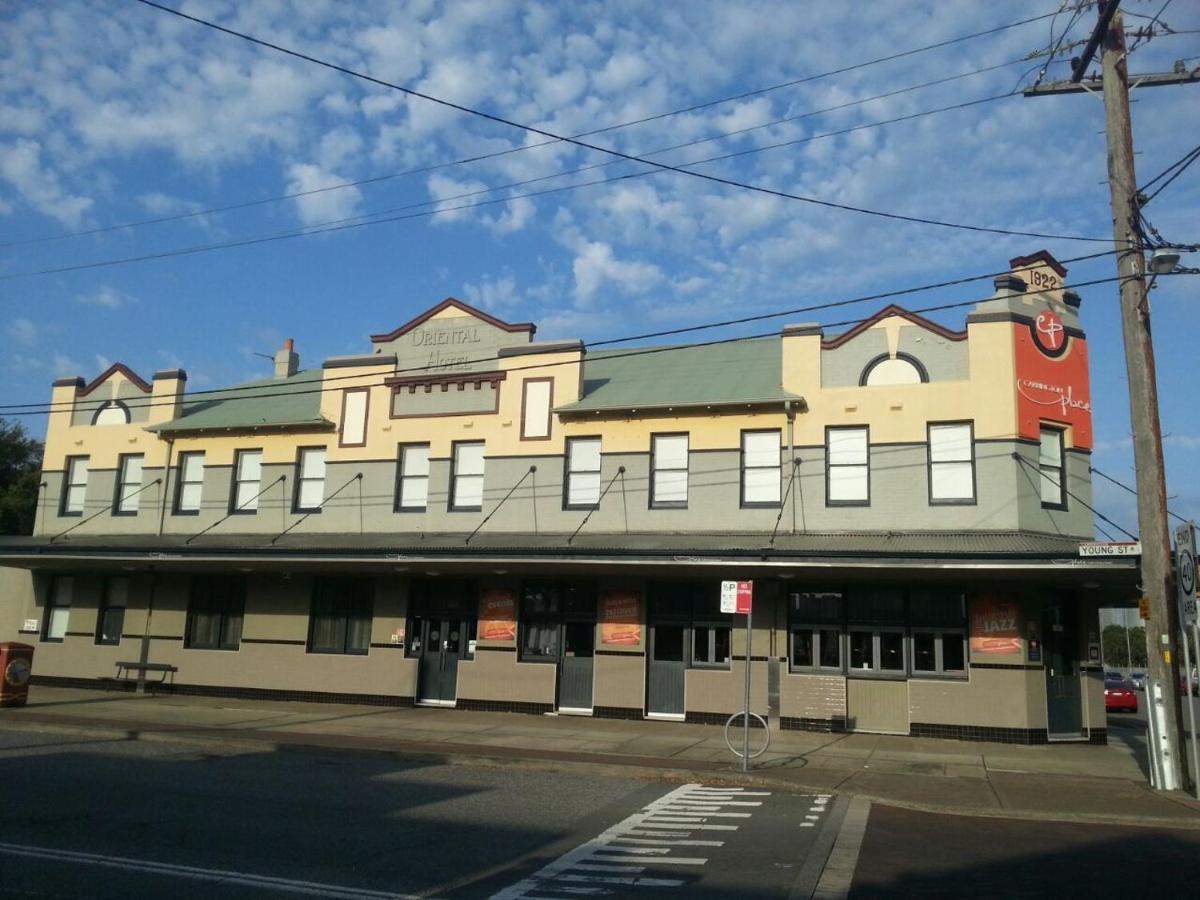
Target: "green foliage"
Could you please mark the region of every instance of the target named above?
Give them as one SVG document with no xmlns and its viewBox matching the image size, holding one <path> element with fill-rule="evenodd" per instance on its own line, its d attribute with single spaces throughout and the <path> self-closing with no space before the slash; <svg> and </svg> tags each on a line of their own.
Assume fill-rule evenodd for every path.
<svg viewBox="0 0 1200 900">
<path fill-rule="evenodd" d="M 40 442 L 29 436 L 21 423 L 0 419 L 0 534 L 18 534 L 27 535 L 32 533 L 37 502 L 43 446 Z"/>
<path fill-rule="evenodd" d="M 1104 628 L 1102 633 L 1103 657 L 1106 666 L 1117 668 L 1145 669 L 1147 662 L 1145 631 L 1144 626 L 1137 626 L 1129 629 L 1128 644 L 1126 640 L 1126 628 L 1117 624 L 1110 624 Z M 1132 654 L 1132 664 L 1129 660 L 1130 650 Z"/>
</svg>

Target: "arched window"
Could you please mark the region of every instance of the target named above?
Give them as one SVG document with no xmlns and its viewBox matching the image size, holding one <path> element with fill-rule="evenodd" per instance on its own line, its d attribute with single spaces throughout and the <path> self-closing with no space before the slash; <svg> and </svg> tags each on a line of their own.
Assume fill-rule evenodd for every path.
<svg viewBox="0 0 1200 900">
<path fill-rule="evenodd" d="M 864 370 L 860 380 L 860 385 L 871 386 L 879 386 L 923 383 L 928 381 L 928 375 L 918 360 L 906 354 L 899 354 L 894 358 L 884 355 L 872 360 Z"/>
<path fill-rule="evenodd" d="M 93 419 L 92 425 L 116 425 L 127 424 L 131 421 L 129 411 L 125 404 L 120 401 L 106 401 L 97 411 Z"/>
</svg>

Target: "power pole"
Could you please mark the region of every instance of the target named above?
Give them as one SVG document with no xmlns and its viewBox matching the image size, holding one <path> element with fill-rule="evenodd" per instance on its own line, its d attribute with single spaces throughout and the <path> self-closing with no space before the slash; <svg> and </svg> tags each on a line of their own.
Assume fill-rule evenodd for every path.
<svg viewBox="0 0 1200 900">
<path fill-rule="evenodd" d="M 1148 684 L 1147 693 L 1148 715 L 1158 719 L 1150 725 L 1158 740 L 1149 748 L 1159 790 L 1180 788 L 1184 771 L 1182 719 L 1176 676 L 1176 637 L 1179 625 L 1166 506 L 1166 492 L 1154 355 L 1151 335 L 1144 251 L 1138 220 L 1138 205 L 1129 99 L 1129 83 L 1124 27 L 1117 0 L 1099 3 L 1099 20 L 1081 59 L 1073 61 L 1070 83 L 1041 85 L 1024 93 L 1029 96 L 1076 92 L 1095 83 L 1082 80 L 1096 48 L 1102 48 L 1102 75 L 1100 82 L 1106 116 L 1107 158 L 1114 236 L 1120 280 L 1120 302 L 1127 371 L 1137 490 L 1138 528 L 1142 545 L 1141 572 L 1143 594 L 1148 598 L 1150 616 L 1146 623 Z M 1155 86 L 1196 80 L 1194 71 L 1153 76 Z"/>
</svg>

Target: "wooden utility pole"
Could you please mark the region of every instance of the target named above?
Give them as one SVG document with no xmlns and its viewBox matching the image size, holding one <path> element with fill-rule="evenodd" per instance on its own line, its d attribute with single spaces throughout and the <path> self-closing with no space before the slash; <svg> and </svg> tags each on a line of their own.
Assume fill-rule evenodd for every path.
<svg viewBox="0 0 1200 900">
<path fill-rule="evenodd" d="M 1126 360 L 1137 491 L 1138 527 L 1142 547 L 1141 572 L 1143 595 L 1149 599 L 1150 617 L 1146 623 L 1149 680 L 1155 689 L 1146 691 L 1150 717 L 1156 716 L 1155 696 L 1166 713 L 1151 730 L 1158 740 L 1149 750 L 1159 789 L 1180 788 L 1184 771 L 1182 722 L 1176 674 L 1176 638 L 1179 626 L 1166 505 L 1166 492 L 1154 355 L 1151 335 L 1144 249 L 1138 221 L 1138 204 L 1129 98 L 1129 83 L 1124 28 L 1117 0 L 1099 3 L 1099 21 L 1081 59 L 1074 62 L 1071 82 L 1046 85 L 1027 91 L 1026 96 L 1076 92 L 1097 47 L 1102 48 L 1102 76 L 1100 82 L 1106 116 L 1107 158 L 1115 245 L 1117 249 L 1121 314 Z M 1195 73 L 1176 73 L 1178 77 L 1155 76 L 1154 85 L 1195 81 Z"/>
</svg>

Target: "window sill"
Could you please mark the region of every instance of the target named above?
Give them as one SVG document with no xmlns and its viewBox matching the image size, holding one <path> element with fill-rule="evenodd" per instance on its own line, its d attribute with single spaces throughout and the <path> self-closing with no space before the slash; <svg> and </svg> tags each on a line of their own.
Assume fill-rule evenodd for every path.
<svg viewBox="0 0 1200 900">
<path fill-rule="evenodd" d="M 173 516 L 199 516 L 201 510 L 197 509 L 195 510 L 181 509 L 175 509 L 171 512 Z"/>
<path fill-rule="evenodd" d="M 693 662 L 686 667 L 691 670 L 712 671 L 731 671 L 731 665 L 728 663 L 711 663 Z"/>
<path fill-rule="evenodd" d="M 859 669 L 852 669 L 847 671 L 847 677 L 856 679 L 869 680 L 904 681 L 908 680 L 907 672 L 899 671 L 865 670 Z"/>
<path fill-rule="evenodd" d="M 869 500 L 829 500 L 827 499 L 825 503 L 826 508 L 845 508 L 850 507 L 867 508 L 871 505 Z"/>
<path fill-rule="evenodd" d="M 827 667 L 789 667 L 787 674 L 825 676 L 844 676 L 844 669 L 840 667 L 835 668 Z"/>
<path fill-rule="evenodd" d="M 931 498 L 929 502 L 929 506 L 976 506 L 978 502 L 976 498 L 942 499 Z"/>
<path fill-rule="evenodd" d="M 367 657 L 369 655 L 367 650 L 350 650 L 328 649 L 319 649 L 310 647 L 306 649 L 306 653 L 314 655 L 339 656 Z"/>
</svg>

